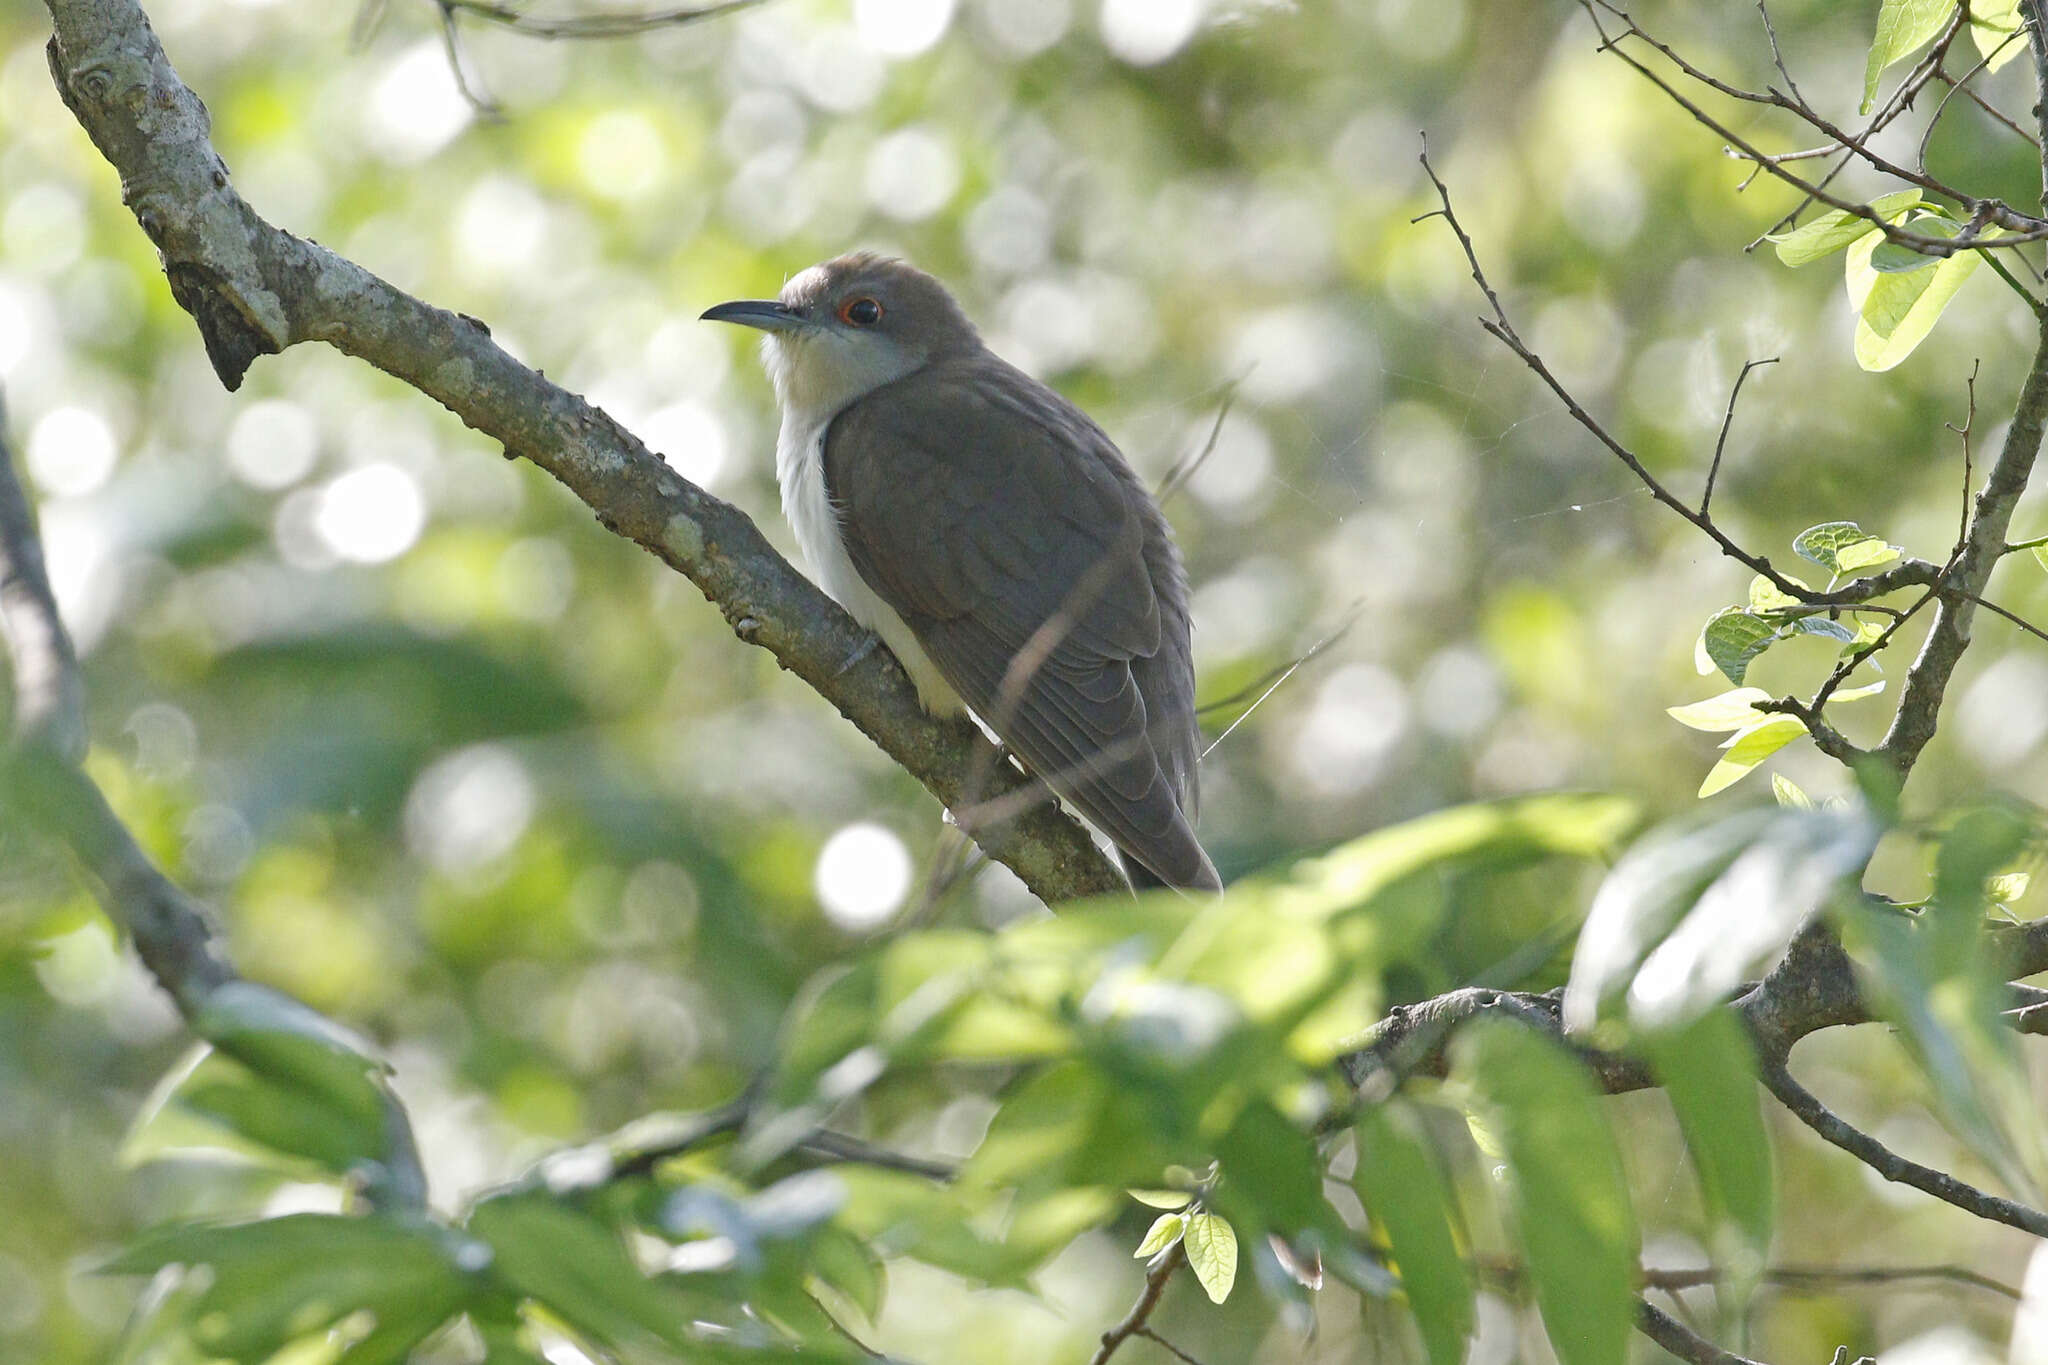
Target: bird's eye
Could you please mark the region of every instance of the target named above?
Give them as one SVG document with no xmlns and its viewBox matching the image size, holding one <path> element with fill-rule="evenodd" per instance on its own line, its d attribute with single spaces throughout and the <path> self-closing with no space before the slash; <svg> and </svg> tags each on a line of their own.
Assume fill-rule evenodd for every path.
<svg viewBox="0 0 2048 1365">
<path fill-rule="evenodd" d="M 878 323 L 884 313 L 881 306 L 874 298 L 862 296 L 849 301 L 841 306 L 839 315 L 841 320 L 852 326 L 869 327 Z"/>
</svg>

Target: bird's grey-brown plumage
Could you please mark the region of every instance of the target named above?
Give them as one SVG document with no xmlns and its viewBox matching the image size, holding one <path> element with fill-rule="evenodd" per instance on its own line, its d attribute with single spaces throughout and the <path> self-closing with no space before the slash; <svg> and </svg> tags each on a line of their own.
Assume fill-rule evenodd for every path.
<svg viewBox="0 0 2048 1365">
<path fill-rule="evenodd" d="M 915 640 L 896 644 L 914 674 L 930 668 L 1042 779 L 1113 839 L 1135 881 L 1214 889 L 1220 882 L 1191 828 L 1198 802 L 1198 753 L 1185 574 L 1163 515 L 1105 433 L 1078 408 L 988 351 L 940 285 L 902 263 L 858 255 L 799 275 L 776 303 L 727 304 L 707 315 L 760 326 L 795 349 L 769 352 L 786 418 L 777 469 L 801 540 L 806 528 L 791 483 L 820 477 L 838 545 L 805 546 L 815 560 L 841 549 L 861 583 Z M 882 379 L 812 396 L 809 390 L 860 364 Z M 876 321 L 856 323 L 855 303 L 875 304 Z M 896 621 L 867 620 L 887 638 Z M 834 345 L 866 348 L 840 357 Z"/>
<path fill-rule="evenodd" d="M 984 352 L 979 364 L 941 361 L 855 401 L 832 421 L 825 438 L 825 478 L 850 556 L 863 577 L 905 620 L 959 694 L 1029 766 L 1159 878 L 1173 885 L 1200 886 L 1215 876 L 1190 827 L 1197 805 L 1197 732 L 1184 575 L 1161 514 L 1105 434 L 1067 401 Z M 889 464 L 845 458 L 848 449 L 871 445 L 892 451 Z M 1032 646 L 1044 658 L 1012 662 Z"/>
</svg>

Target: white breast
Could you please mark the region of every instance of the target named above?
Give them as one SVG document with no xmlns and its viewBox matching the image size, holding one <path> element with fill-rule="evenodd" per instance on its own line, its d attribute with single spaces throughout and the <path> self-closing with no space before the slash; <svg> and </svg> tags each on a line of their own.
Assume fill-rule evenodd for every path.
<svg viewBox="0 0 2048 1365">
<path fill-rule="evenodd" d="M 863 625 L 876 632 L 909 673 L 927 710 L 942 715 L 959 713 L 964 706 L 896 611 L 881 600 L 860 576 L 846 550 L 825 486 L 822 445 L 829 420 L 786 407 L 777 445 L 776 465 L 784 512 L 813 575 L 821 587 Z"/>
</svg>

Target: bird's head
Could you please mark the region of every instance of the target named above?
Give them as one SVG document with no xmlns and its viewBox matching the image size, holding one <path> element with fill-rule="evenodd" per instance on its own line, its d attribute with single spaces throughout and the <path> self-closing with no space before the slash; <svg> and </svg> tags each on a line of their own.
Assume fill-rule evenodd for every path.
<svg viewBox="0 0 2048 1365">
<path fill-rule="evenodd" d="M 947 291 L 935 279 L 900 261 L 862 251 L 821 263 L 791 278 L 776 300 L 744 300 L 719 304 L 701 317 L 764 330 L 763 357 L 783 407 L 827 418 L 874 389 L 916 371 L 938 359 L 979 349 L 979 335 Z"/>
</svg>

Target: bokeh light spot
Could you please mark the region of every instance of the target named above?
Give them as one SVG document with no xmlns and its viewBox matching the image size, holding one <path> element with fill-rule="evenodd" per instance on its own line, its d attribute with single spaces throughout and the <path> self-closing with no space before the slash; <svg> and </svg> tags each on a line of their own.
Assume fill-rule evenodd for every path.
<svg viewBox="0 0 2048 1365">
<path fill-rule="evenodd" d="M 52 496 L 73 497 L 90 493 L 102 486 L 114 470 L 117 454 L 113 433 L 99 414 L 83 408 L 66 406 L 53 409 L 38 420 L 31 432 L 26 452 L 29 472 L 39 487 Z"/>
<path fill-rule="evenodd" d="M 380 152 L 389 160 L 403 164 L 426 159 L 456 137 L 471 121 L 474 111 L 459 89 L 441 44 L 431 39 L 414 44 L 395 60 L 376 84 L 366 108 L 367 129 Z"/>
<path fill-rule="evenodd" d="M 837 927 L 852 931 L 868 930 L 886 921 L 902 903 L 910 887 L 913 866 L 907 849 L 893 832 L 874 822 L 858 822 L 841 828 L 824 845 L 816 865 L 813 884 L 826 915 Z"/>
<path fill-rule="evenodd" d="M 960 185 L 959 161 L 946 141 L 927 127 L 917 126 L 900 130 L 876 142 L 867 161 L 866 189 L 869 200 L 878 211 L 899 221 L 915 221 L 930 217 L 946 206 Z"/>
<path fill-rule="evenodd" d="M 1104 0 L 1100 18 L 1101 35 L 1106 46 L 1119 58 L 1134 65 L 1153 65 L 1169 58 L 1191 38 L 1200 24 L 1204 7 L 1203 0 Z"/>
<path fill-rule="evenodd" d="M 425 503 L 418 485 L 410 473 L 390 463 L 374 463 L 351 471 L 333 480 L 321 491 L 312 526 L 322 541 L 341 559 L 368 564 L 385 562 L 407 551 L 417 540 L 425 524 Z"/>
<path fill-rule="evenodd" d="M 301 480 L 311 469 L 318 453 L 318 430 L 312 415 L 298 403 L 282 399 L 266 399 L 250 405 L 237 416 L 226 438 L 228 465 L 237 478 L 254 488 L 271 490 L 287 487 Z"/>
<path fill-rule="evenodd" d="M 863 44 L 875 51 L 890 57 L 908 57 L 923 52 L 935 44 L 944 33 L 952 17 L 953 0 L 854 0 L 854 17 L 856 30 Z"/>
</svg>

